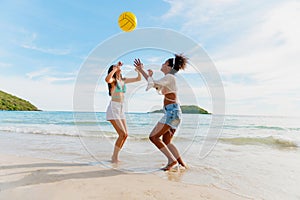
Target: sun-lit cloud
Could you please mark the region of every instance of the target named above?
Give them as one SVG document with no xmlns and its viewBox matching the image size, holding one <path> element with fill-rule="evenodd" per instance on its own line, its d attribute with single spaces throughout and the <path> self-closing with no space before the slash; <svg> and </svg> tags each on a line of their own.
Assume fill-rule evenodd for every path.
<svg viewBox="0 0 300 200">
<path fill-rule="evenodd" d="M 297 54 L 300 52 L 300 29 L 298 23 L 300 16 L 299 12 L 300 8 L 300 1 L 276 1 L 272 4 L 268 5 L 264 2 L 253 1 L 249 2 L 229 1 L 202 1 L 188 0 L 183 3 L 175 0 L 168 0 L 171 6 L 170 11 L 162 18 L 180 17 L 184 18 L 185 22 L 182 26 L 181 31 L 195 37 L 198 34 L 197 40 L 202 41 L 212 37 L 217 42 L 210 42 L 210 47 L 211 51 L 208 52 L 212 58 L 222 78 L 225 90 L 227 104 L 228 104 L 227 112 L 238 114 L 240 113 L 259 114 L 267 113 L 276 115 L 294 113 L 293 109 L 300 107 L 296 99 L 300 99 L 296 91 L 300 91 L 300 81 L 298 76 L 300 59 Z M 266 104 L 283 109 L 270 109 Z M 259 5 L 256 10 L 251 10 L 255 5 Z M 184 5 L 179 9 L 177 5 Z M 177 12 L 173 12 L 177 8 Z"/>
<path fill-rule="evenodd" d="M 295 19 L 300 18 L 298 11 L 300 8 L 300 3 L 295 3 L 293 2 L 279 5 L 272 10 L 266 13 L 262 18 L 262 23 L 254 27 L 250 30 L 248 35 L 245 35 L 243 40 L 240 40 L 228 47 L 223 47 L 216 55 L 215 53 L 216 64 L 221 72 L 225 74 L 247 74 L 259 83 L 277 82 L 281 84 L 285 81 L 294 83 L 299 81 L 295 75 L 298 71 L 298 64 L 300 60 L 296 53 L 300 51 L 300 47 L 296 44 L 300 44 L 300 40 L 298 36 L 300 34 L 300 30 Z"/>
<path fill-rule="evenodd" d="M 55 71 L 51 68 L 55 68 L 53 67 L 46 67 L 48 68 L 43 68 L 38 70 L 27 73 L 26 76 L 28 78 L 31 80 L 39 81 L 43 81 L 51 83 L 59 83 L 74 82 L 78 73 L 77 71 L 71 72 L 61 72 Z"/>
</svg>

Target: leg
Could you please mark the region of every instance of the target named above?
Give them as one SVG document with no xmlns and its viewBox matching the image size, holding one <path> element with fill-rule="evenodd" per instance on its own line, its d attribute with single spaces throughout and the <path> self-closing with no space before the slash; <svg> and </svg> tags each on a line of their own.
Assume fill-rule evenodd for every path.
<svg viewBox="0 0 300 200">
<path fill-rule="evenodd" d="M 126 121 L 125 119 L 121 119 L 122 127 L 123 127 L 126 134 L 125 140 L 124 138 L 122 145 L 121 143 L 121 147 L 122 146 L 124 145 L 125 141 L 128 136 L 128 131 Z"/>
<path fill-rule="evenodd" d="M 163 135 L 163 141 L 166 145 L 170 151 L 177 160 L 179 164 L 186 168 L 186 166 L 181 157 L 178 150 L 177 149 L 174 144 L 171 143 L 171 141 L 176 130 L 177 129 L 170 129 L 167 133 Z"/>
<path fill-rule="evenodd" d="M 177 162 L 173 155 L 169 150 L 163 141 L 159 138 L 166 133 L 167 133 L 170 128 L 170 126 L 165 124 L 159 123 L 157 123 L 157 124 L 152 131 L 149 137 L 149 138 L 154 145 L 168 158 L 168 162 L 167 166 L 162 169 L 165 170 L 165 171 L 171 169 Z"/>
<path fill-rule="evenodd" d="M 118 162 L 118 158 L 119 152 L 121 149 L 128 135 L 127 133 L 127 129 L 123 126 L 123 124 L 121 120 L 110 120 L 111 123 L 115 129 L 119 136 L 118 137 L 115 143 L 114 151 L 112 157 L 112 162 L 114 163 Z"/>
</svg>

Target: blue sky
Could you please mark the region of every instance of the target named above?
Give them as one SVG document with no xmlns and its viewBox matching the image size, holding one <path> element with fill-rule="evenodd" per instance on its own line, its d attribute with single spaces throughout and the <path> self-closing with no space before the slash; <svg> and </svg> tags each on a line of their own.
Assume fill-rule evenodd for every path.
<svg viewBox="0 0 300 200">
<path fill-rule="evenodd" d="M 295 0 L 267 0 L 263 1 L 215 0 L 132 0 L 122 1 L 118 0 L 102 1 L 13 1 L 1 0 L 0 5 L 0 89 L 28 100 L 43 110 L 72 110 L 74 85 L 79 70 L 84 60 L 96 46 L 114 35 L 121 33 L 117 23 L 118 17 L 123 11 L 132 11 L 138 18 L 138 28 L 154 27 L 174 30 L 189 37 L 201 45 L 212 59 L 222 78 L 226 97 L 226 114 L 255 115 L 299 115 L 300 107 L 300 86 L 299 73 L 300 32 L 298 24 L 300 20 L 300 2 Z M 199 96 L 197 104 L 211 111 L 211 102 L 205 85 L 199 78 L 199 85 L 188 85 Z M 159 66 L 169 54 L 150 50 L 144 58 L 146 63 L 155 68 L 159 78 Z M 104 111 L 109 100 L 104 85 L 99 85 L 98 94 L 94 94 L 98 100 L 96 107 L 98 111 Z M 137 95 L 133 106 L 129 106 L 130 111 L 149 111 L 143 107 L 144 97 Z M 147 97 L 147 101 L 156 106 L 160 105 L 162 97 L 157 95 L 152 90 Z M 196 79 L 196 74 L 186 72 L 182 74 L 182 80 Z M 186 95 L 181 103 L 191 103 Z M 130 65 L 128 58 L 120 58 L 126 61 L 125 65 Z M 145 52 L 136 52 L 140 56 Z M 132 54 L 127 56 L 136 56 Z"/>
</svg>

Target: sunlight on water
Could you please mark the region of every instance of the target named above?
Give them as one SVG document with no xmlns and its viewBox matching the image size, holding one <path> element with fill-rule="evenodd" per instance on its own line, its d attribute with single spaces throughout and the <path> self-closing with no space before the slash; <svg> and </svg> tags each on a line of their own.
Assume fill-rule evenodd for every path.
<svg viewBox="0 0 300 200">
<path fill-rule="evenodd" d="M 289 117 L 243 116 L 226 116 L 222 134 L 212 152 L 206 157 L 201 159 L 199 155 L 208 137 L 207 134 L 210 127 L 211 115 L 201 115 L 183 114 L 183 121 L 173 140 L 190 168 L 186 170 L 182 170 L 177 174 L 164 173 L 156 170 L 166 165 L 166 159 L 149 141 L 148 136 L 155 124 L 160 118 L 162 114 L 136 113 L 127 114 L 129 136 L 120 155 L 122 162 L 117 169 L 132 173 L 154 173 L 169 180 L 205 185 L 213 185 L 251 198 L 272 199 L 295 199 L 300 196 L 297 186 L 300 184 L 300 149 L 300 131 L 299 118 Z M 1 111 L 0 116 L 0 152 L 42 158 L 73 162 L 90 163 L 97 163 L 103 167 L 112 167 L 108 164 L 117 135 L 110 123 L 105 120 L 105 113 L 77 113 L 77 122 L 74 121 L 73 112 L 9 112 Z M 96 120 L 92 117 L 96 115 Z"/>
</svg>

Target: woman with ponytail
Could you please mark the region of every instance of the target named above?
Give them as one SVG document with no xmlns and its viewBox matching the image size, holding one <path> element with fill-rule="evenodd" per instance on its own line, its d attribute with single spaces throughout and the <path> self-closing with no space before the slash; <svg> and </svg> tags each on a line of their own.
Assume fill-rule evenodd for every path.
<svg viewBox="0 0 300 200">
<path fill-rule="evenodd" d="M 168 162 L 166 166 L 161 169 L 165 171 L 169 170 L 177 164 L 179 164 L 184 167 L 186 166 L 181 157 L 176 147 L 172 142 L 173 136 L 181 121 L 181 111 L 179 103 L 177 97 L 177 87 L 175 74 L 179 71 L 185 69 L 187 62 L 187 58 L 181 54 L 179 55 L 175 54 L 175 58 L 170 58 L 165 61 L 162 65 L 161 70 L 165 75 L 162 79 L 158 80 L 153 80 L 152 76 L 153 74 L 153 70 L 148 70 L 148 75 L 143 69 L 143 64 L 139 59 L 135 59 L 134 65 L 138 71 L 142 73 L 142 74 L 148 82 L 147 90 L 153 87 L 164 96 L 164 115 L 156 125 L 153 129 L 149 136 L 149 138 L 154 145 L 168 158 Z M 162 135 L 162 141 L 160 138 Z"/>
<path fill-rule="evenodd" d="M 113 163 L 117 163 L 119 161 L 118 158 L 119 153 L 128 135 L 125 115 L 124 104 L 124 95 L 126 91 L 126 84 L 136 82 L 141 80 L 141 76 L 139 72 L 137 78 L 123 78 L 121 72 L 121 67 L 124 63 L 119 62 L 115 65 L 111 65 L 108 71 L 108 74 L 105 79 L 108 85 L 109 96 L 111 96 L 111 100 L 106 112 L 106 118 L 113 126 L 118 134 L 118 138 L 115 143 L 114 151 L 111 159 Z"/>
</svg>

